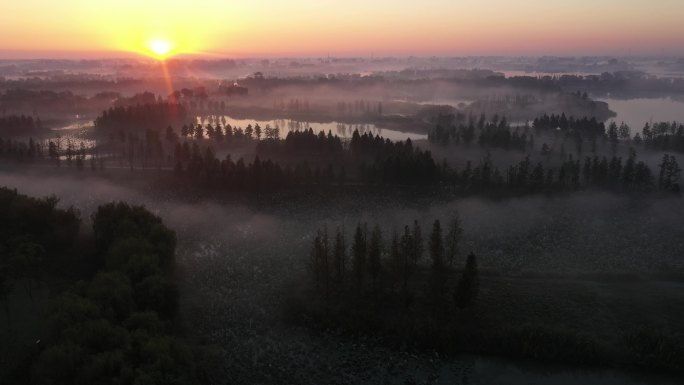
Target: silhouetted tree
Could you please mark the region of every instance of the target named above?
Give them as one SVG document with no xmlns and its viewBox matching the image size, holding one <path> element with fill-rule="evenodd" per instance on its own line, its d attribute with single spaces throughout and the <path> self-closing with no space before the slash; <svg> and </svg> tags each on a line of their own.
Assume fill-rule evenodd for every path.
<svg viewBox="0 0 684 385">
<path fill-rule="evenodd" d="M 449 223 L 448 228 L 448 232 L 445 239 L 446 260 L 449 267 L 453 267 L 454 262 L 459 252 L 459 248 L 461 239 L 463 232 L 460 222 L 460 218 L 458 213 L 454 213 Z"/>
<path fill-rule="evenodd" d="M 473 305 L 479 293 L 479 281 L 476 257 L 472 252 L 468 255 L 464 271 L 460 279 L 457 284 L 454 294 L 454 300 L 455 304 L 460 310 Z"/>
<path fill-rule="evenodd" d="M 400 248 L 400 241 L 398 232 L 394 229 L 392 237 L 390 248 L 389 255 L 390 270 L 392 275 L 392 291 L 396 290 L 394 286 L 401 283 L 403 279 L 404 264 L 405 265 L 404 261 L 402 257 L 402 252 Z"/>
<path fill-rule="evenodd" d="M 368 248 L 368 270 L 373 282 L 373 290 L 377 292 L 377 282 L 382 270 L 382 265 L 381 261 L 382 257 L 382 234 L 380 228 L 376 225 L 371 232 L 371 236 Z"/>
<path fill-rule="evenodd" d="M 357 290 L 362 290 L 364 283 L 364 277 L 366 269 L 367 260 L 367 240 L 365 228 L 365 224 L 363 227 L 359 222 L 356 229 L 352 246 L 352 256 L 353 254 L 352 266 Z"/>
<path fill-rule="evenodd" d="M 660 171 L 658 183 L 660 189 L 673 192 L 680 192 L 679 180 L 681 172 L 675 156 L 667 154 L 665 154 L 660 165 Z"/>
<path fill-rule="evenodd" d="M 618 128 L 617 124 L 613 121 L 609 124 L 609 126 L 607 131 L 607 135 L 610 141 L 613 154 L 616 150 L 617 145 L 619 139 Z"/>
<path fill-rule="evenodd" d="M 41 263 L 44 257 L 45 252 L 43 247 L 39 244 L 31 242 L 24 242 L 14 249 L 12 264 L 15 266 L 17 277 L 22 278 L 24 282 L 28 294 L 31 299 L 33 299 L 33 288 L 35 283 L 39 280 Z"/>
<path fill-rule="evenodd" d="M 344 280 L 346 269 L 346 265 L 347 253 L 346 249 L 344 229 L 341 230 L 338 228 L 335 239 L 333 260 L 335 272 L 335 279 L 340 286 Z"/>
<path fill-rule="evenodd" d="M 419 222 L 416 220 L 414 220 L 412 235 L 412 242 L 411 242 L 413 249 L 412 248 L 411 259 L 414 267 L 418 265 L 418 263 L 422 258 L 424 250 L 424 246 L 422 234 Z"/>
<path fill-rule="evenodd" d="M 0 266 L 0 300 L 2 300 L 8 329 L 8 332 L 11 331 L 11 317 L 9 300 L 9 296 L 12 290 L 12 285 L 9 279 L 7 266 Z"/>
<path fill-rule="evenodd" d="M 441 268 L 445 266 L 445 260 L 444 256 L 445 252 L 442 235 L 441 225 L 439 220 L 435 220 L 430 238 L 429 243 L 430 256 L 432 261 L 432 266 L 435 267 Z"/>
<path fill-rule="evenodd" d="M 408 291 L 408 281 L 413 271 L 414 265 L 412 261 L 412 257 L 415 251 L 413 235 L 408 224 L 404 229 L 404 233 L 400 240 L 400 256 L 402 260 L 403 282 L 403 292 L 406 294 Z"/>
<path fill-rule="evenodd" d="M 441 225 L 439 220 L 435 220 L 429 242 L 430 255 L 432 261 L 430 279 L 430 293 L 433 304 L 438 307 L 441 305 L 444 289 L 446 284 L 447 274 L 444 256 L 445 252 L 442 235 Z"/>
<path fill-rule="evenodd" d="M 312 249 L 310 253 L 310 268 L 314 274 L 315 286 L 316 290 L 319 290 L 322 282 L 323 252 L 322 235 L 320 230 L 318 230 L 314 240 Z"/>
</svg>

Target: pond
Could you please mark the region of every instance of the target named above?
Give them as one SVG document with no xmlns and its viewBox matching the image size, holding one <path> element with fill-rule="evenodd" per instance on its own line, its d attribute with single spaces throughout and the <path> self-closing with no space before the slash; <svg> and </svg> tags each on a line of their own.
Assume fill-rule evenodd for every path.
<svg viewBox="0 0 684 385">
<path fill-rule="evenodd" d="M 76 152 L 82 148 L 87 149 L 95 148 L 97 145 L 97 140 L 93 137 L 92 132 L 94 125 L 91 120 L 79 120 L 59 127 L 55 127 L 50 130 L 50 133 L 45 135 L 39 139 L 46 150 L 51 142 L 55 143 L 60 151 L 64 151 L 69 147 Z M 91 155 L 86 155 L 87 160 Z"/>
<path fill-rule="evenodd" d="M 343 138 L 350 138 L 356 129 L 362 134 L 367 132 L 375 135 L 379 135 L 393 141 L 403 141 L 410 138 L 413 141 L 427 139 L 427 135 L 423 134 L 404 132 L 381 128 L 373 124 L 361 123 L 363 124 L 352 124 L 333 121 L 324 123 L 308 122 L 304 122 L 286 119 L 265 120 L 243 119 L 237 119 L 227 116 L 223 116 L 227 124 L 236 127 L 244 128 L 251 124 L 253 127 L 257 124 L 263 129 L 267 125 L 280 128 L 280 137 L 285 138 L 290 131 L 314 129 L 315 134 L 322 131 L 326 133 L 330 131 L 333 135 L 337 135 Z M 205 125 L 211 121 L 207 117 L 197 117 L 197 122 Z M 212 118 L 211 123 L 215 123 Z"/>
</svg>

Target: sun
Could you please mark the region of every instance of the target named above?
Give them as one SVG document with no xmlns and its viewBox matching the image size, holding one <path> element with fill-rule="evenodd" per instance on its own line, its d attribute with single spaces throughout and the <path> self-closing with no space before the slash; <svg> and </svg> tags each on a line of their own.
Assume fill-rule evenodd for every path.
<svg viewBox="0 0 684 385">
<path fill-rule="evenodd" d="M 149 41 L 148 45 L 150 49 L 154 55 L 161 59 L 165 58 L 171 51 L 172 47 L 172 43 L 170 41 L 162 39 L 154 39 Z"/>
</svg>

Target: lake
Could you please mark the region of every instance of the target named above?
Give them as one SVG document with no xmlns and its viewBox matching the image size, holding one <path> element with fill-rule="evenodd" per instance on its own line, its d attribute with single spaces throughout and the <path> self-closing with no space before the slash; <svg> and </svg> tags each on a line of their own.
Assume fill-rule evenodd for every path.
<svg viewBox="0 0 684 385">
<path fill-rule="evenodd" d="M 644 98 L 624 100 L 611 98 L 598 99 L 608 103 L 611 110 L 617 113 L 616 117 L 609 120 L 613 120 L 619 125 L 622 121 L 630 126 L 633 134 L 637 132 L 641 132 L 646 122 L 671 122 L 673 121 L 684 122 L 684 102 L 667 97 L 668 98 Z"/>
</svg>

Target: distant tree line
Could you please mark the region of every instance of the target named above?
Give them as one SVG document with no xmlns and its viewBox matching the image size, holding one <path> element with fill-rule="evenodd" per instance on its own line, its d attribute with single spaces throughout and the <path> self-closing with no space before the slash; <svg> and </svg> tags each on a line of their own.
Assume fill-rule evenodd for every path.
<svg viewBox="0 0 684 385">
<path fill-rule="evenodd" d="M 651 148 L 655 150 L 684 152 L 684 124 L 676 122 L 668 123 L 664 122 L 647 124 L 643 127 L 642 134 L 637 133 L 634 137 L 633 141 L 638 144 L 643 143 L 647 148 Z"/>
<path fill-rule="evenodd" d="M 178 177 L 187 178 L 199 185 L 231 191 L 239 191 L 260 192 L 277 190 L 300 184 L 311 184 L 317 181 L 321 182 L 324 177 L 328 183 L 328 175 L 323 176 L 319 167 L 315 172 L 307 161 L 293 168 L 289 166 L 283 167 L 279 164 L 268 160 L 262 162 L 258 156 L 250 164 L 241 158 L 235 161 L 228 155 L 225 159 L 219 160 L 212 149 L 208 147 L 202 152 L 195 142 L 189 151 L 186 141 L 176 156 L 176 164 L 173 170 Z"/>
<path fill-rule="evenodd" d="M 331 157 L 338 156 L 344 152 L 344 145 L 341 139 L 337 135 L 333 136 L 330 131 L 326 134 L 321 131 L 316 135 L 311 128 L 308 130 L 288 132 L 284 140 L 276 140 L 279 138 L 267 138 L 272 140 L 259 141 L 256 150 L 258 154 L 273 156 L 293 157 L 302 154 L 306 154 L 306 156 L 318 156 Z"/>
<path fill-rule="evenodd" d="M 261 127 L 258 123 L 253 126 L 249 123 L 244 129 L 241 127 L 234 127 L 227 123 L 223 116 L 213 125 L 209 123 L 204 126 L 200 124 L 194 125 L 184 124 L 181 128 L 180 135 L 184 138 L 188 138 L 203 139 L 207 138 L 218 143 L 227 142 L 225 143 L 241 142 L 253 140 L 270 139 L 278 139 L 280 136 L 280 130 L 279 126 L 271 127 L 268 123 L 265 127 Z"/>
<path fill-rule="evenodd" d="M 258 146 L 258 152 L 265 157 L 300 157 L 304 155 L 305 159 L 293 164 L 286 162 L 262 161 L 259 155 L 250 165 L 240 158 L 236 163 L 229 157 L 223 160 L 217 159 L 213 149 L 209 147 L 202 151 L 195 141 L 191 147 L 188 143 L 178 144 L 174 152 L 175 170 L 178 175 L 187 175 L 198 180 L 204 180 L 211 185 L 243 190 L 248 186 L 262 190 L 267 188 L 290 187 L 301 185 L 325 185 L 361 182 L 368 184 L 404 184 L 435 183 L 439 181 L 438 169 L 429 152 L 414 148 L 410 140 L 403 142 L 394 142 L 366 133 L 362 135 L 355 131 L 348 147 L 344 148 L 339 137 L 324 133 L 314 134 L 312 130 L 292 132 L 283 140 L 274 139 L 261 141 Z M 358 165 L 358 175 L 355 180 L 347 174 L 344 160 L 349 160 L 351 165 Z M 329 163 L 312 162 L 308 160 L 313 155 L 325 156 Z"/>
<path fill-rule="evenodd" d="M 9 116 L 0 117 L 0 135 L 5 137 L 16 136 L 24 136 L 38 133 L 44 129 L 40 118 L 35 119 L 31 116 L 19 115 L 21 116 L 14 115 Z"/>
<path fill-rule="evenodd" d="M 483 113 L 477 121 L 471 116 L 467 118 L 463 113 L 447 115 L 439 115 L 434 118 L 436 125 L 428 134 L 428 139 L 431 143 L 440 145 L 461 144 L 468 146 L 476 141 L 482 148 L 491 148 L 512 149 L 524 152 L 534 149 L 535 132 L 538 137 L 545 133 L 561 133 L 564 141 L 568 139 L 572 141 L 576 154 L 581 155 L 587 140 L 591 146 L 590 150 L 595 153 L 598 139 L 609 142 L 614 154 L 619 143 L 624 142 L 658 151 L 669 151 L 684 152 L 684 125 L 676 122 L 647 123 L 641 132 L 637 132 L 632 136 L 631 127 L 623 122 L 618 125 L 614 120 L 607 125 L 593 117 L 578 118 L 564 115 L 545 114 L 534 119 L 531 126 L 513 127 L 507 122 L 505 117 L 500 119 L 495 115 L 489 121 Z M 541 149 L 543 155 L 548 156 L 554 150 L 544 142 Z M 561 149 L 561 156 L 565 153 L 564 144 Z"/>
<path fill-rule="evenodd" d="M 534 137 L 529 127 L 512 128 L 505 117 L 501 118 L 495 115 L 488 121 L 485 115 L 481 114 L 477 121 L 471 115 L 466 122 L 464 115 L 442 115 L 437 117 L 438 123 L 435 128 L 428 132 L 428 139 L 431 143 L 443 145 L 454 144 L 462 144 L 469 146 L 476 140 L 479 145 L 486 148 L 492 148 L 515 149 L 523 152 L 534 145 Z"/>
<path fill-rule="evenodd" d="M 28 141 L 7 139 L 0 138 L 0 158 L 13 159 L 21 162 L 28 161 L 32 161 L 43 158 L 44 154 L 43 151 L 44 149 L 42 144 L 34 141 L 31 137 Z"/>
<path fill-rule="evenodd" d="M 382 115 L 383 109 L 382 102 L 373 102 L 366 100 L 354 100 L 353 102 L 349 102 L 341 101 L 337 103 L 336 108 L 337 113 L 344 116 L 349 115 Z"/>
<path fill-rule="evenodd" d="M 124 143 L 110 142 L 109 155 L 115 154 L 121 163 L 126 158 L 132 170 L 137 163 L 141 168 L 166 166 L 180 177 L 186 177 L 205 186 L 236 191 L 271 191 L 302 186 L 320 186 L 354 184 L 369 186 L 398 185 L 423 187 L 458 192 L 479 192 L 516 193 L 550 191 L 567 191 L 588 188 L 605 188 L 624 191 L 648 191 L 655 187 L 665 191 L 678 192 L 680 174 L 675 156 L 667 154 L 668 161 L 660 164 L 661 174 L 667 176 L 665 183 L 656 182 L 653 171 L 642 161 L 637 160 L 636 150 L 630 149 L 627 159 L 615 155 L 611 157 L 594 155 L 582 158 L 564 154 L 560 165 L 551 165 L 542 162 L 532 163 L 529 156 L 500 170 L 486 154 L 476 165 L 469 161 L 461 168 L 434 161 L 431 153 L 414 146 L 410 139 L 396 142 L 368 133 L 360 134 L 356 129 L 348 142 L 343 142 L 338 136 L 321 132 L 315 135 L 312 129 L 288 133 L 285 139 L 268 138 L 257 143 L 257 156 L 251 163 L 243 159 L 233 160 L 229 155 L 222 159 L 217 158 L 215 150 L 210 146 L 200 147 L 201 141 L 180 139 L 173 135 L 173 129 L 167 129 L 166 141 L 162 139 L 162 130 L 145 130 L 145 136 L 140 138 L 135 134 L 126 135 Z M 65 152 L 51 142 L 46 155 L 41 145 L 0 139 L 0 157 L 19 160 L 50 160 L 59 165 Z M 91 170 L 106 169 L 104 159 L 98 156 L 99 147 L 89 149 L 66 146 L 66 163 L 82 170 L 90 163 Z M 86 161 L 86 152 L 90 153 L 89 163 Z M 165 150 L 172 145 L 174 150 Z"/>
<path fill-rule="evenodd" d="M 599 137 L 606 134 L 606 128 L 604 123 L 599 121 L 595 117 L 587 118 L 589 117 L 576 118 L 572 116 L 568 117 L 563 113 L 559 115 L 549 115 L 545 114 L 540 117 L 534 118 L 532 126 L 538 130 L 556 130 L 576 132 L 587 138 Z"/>
<path fill-rule="evenodd" d="M 101 104 L 95 98 L 91 99 L 79 95 L 75 95 L 69 91 L 58 92 L 47 90 L 32 90 L 20 88 L 14 89 L 6 89 L 4 93 L 0 93 L 0 106 L 3 111 L 18 113 L 31 114 L 39 113 L 42 117 L 48 114 L 78 114 L 86 105 L 90 104 L 99 106 Z"/>
<path fill-rule="evenodd" d="M 575 142 L 579 142 L 578 147 L 578 153 L 581 153 L 581 142 L 583 138 L 593 140 L 599 137 L 607 138 L 614 150 L 620 141 L 628 141 L 632 144 L 659 151 L 669 151 L 684 152 L 684 124 L 676 122 L 664 122 L 646 123 L 641 131 L 635 133 L 632 137 L 632 131 L 630 126 L 623 122 L 618 125 L 615 121 L 611 121 L 607 126 L 603 123 L 586 117 L 578 119 L 572 117 L 566 118 L 564 114 L 559 115 L 545 115 L 534 120 L 533 125 L 534 129 L 551 130 L 559 130 L 574 138 Z"/>
<path fill-rule="evenodd" d="M 395 184 L 404 185 L 420 185 L 427 187 L 440 183 L 443 176 L 429 151 L 414 147 L 411 140 L 392 142 L 388 140 L 383 140 L 378 134 L 374 137 L 367 133 L 359 136 L 356 130 L 350 144 L 350 152 L 362 160 L 359 169 L 360 180 L 369 185 Z"/>
<path fill-rule="evenodd" d="M 621 97 L 651 97 L 654 95 L 661 97 L 665 95 L 675 95 L 684 93 L 684 81 L 680 78 L 656 77 L 652 76 L 640 71 L 617 71 L 615 72 L 605 72 L 598 75 L 572 75 L 568 74 L 557 77 L 555 81 L 562 87 L 569 90 L 574 89 L 580 89 L 595 95 L 609 95 Z"/>
<path fill-rule="evenodd" d="M 122 136 L 130 132 L 141 131 L 147 129 L 160 129 L 186 121 L 187 117 L 186 108 L 179 104 L 164 102 L 156 102 L 124 107 L 122 106 L 112 107 L 105 111 L 95 119 L 95 128 L 101 132 L 115 136 Z"/>
<path fill-rule="evenodd" d="M 512 164 L 503 172 L 493 165 L 489 156 L 485 156 L 477 165 L 467 162 L 465 168 L 460 171 L 448 168 L 444 169 L 446 185 L 468 190 L 483 191 L 489 190 L 526 191 L 565 191 L 590 187 L 615 189 L 629 191 L 648 191 L 654 187 L 654 177 L 650 168 L 642 161 L 637 161 L 636 153 L 632 150 L 627 160 L 614 156 L 610 158 L 603 156 L 585 157 L 583 162 L 570 156 L 557 167 L 545 167 L 542 162 L 532 163 L 530 159 L 526 157 L 516 164 Z M 674 184 L 660 185 L 661 189 L 669 191 L 678 191 L 677 187 L 671 188 L 664 186 L 674 186 Z M 672 180 L 679 180 L 679 174 L 672 171 Z M 673 156 L 673 160 L 667 164 L 677 164 Z"/>
<path fill-rule="evenodd" d="M 490 120 L 482 113 L 477 121 L 471 116 L 466 119 L 464 114 L 444 115 L 436 117 L 438 123 L 428 134 L 428 138 L 431 143 L 443 145 L 454 144 L 462 144 L 469 146 L 476 140 L 481 147 L 490 148 L 515 149 L 524 152 L 534 148 L 535 132 L 539 134 L 544 131 L 559 131 L 579 142 L 581 150 L 581 142 L 586 139 L 590 140 L 607 135 L 605 124 L 596 120 L 596 118 L 581 118 L 567 117 L 563 114 L 557 115 L 544 115 L 533 120 L 532 126 L 512 127 L 507 121 L 505 117 L 501 118 L 495 115 Z M 617 126 L 615 130 L 617 140 Z"/>
</svg>

